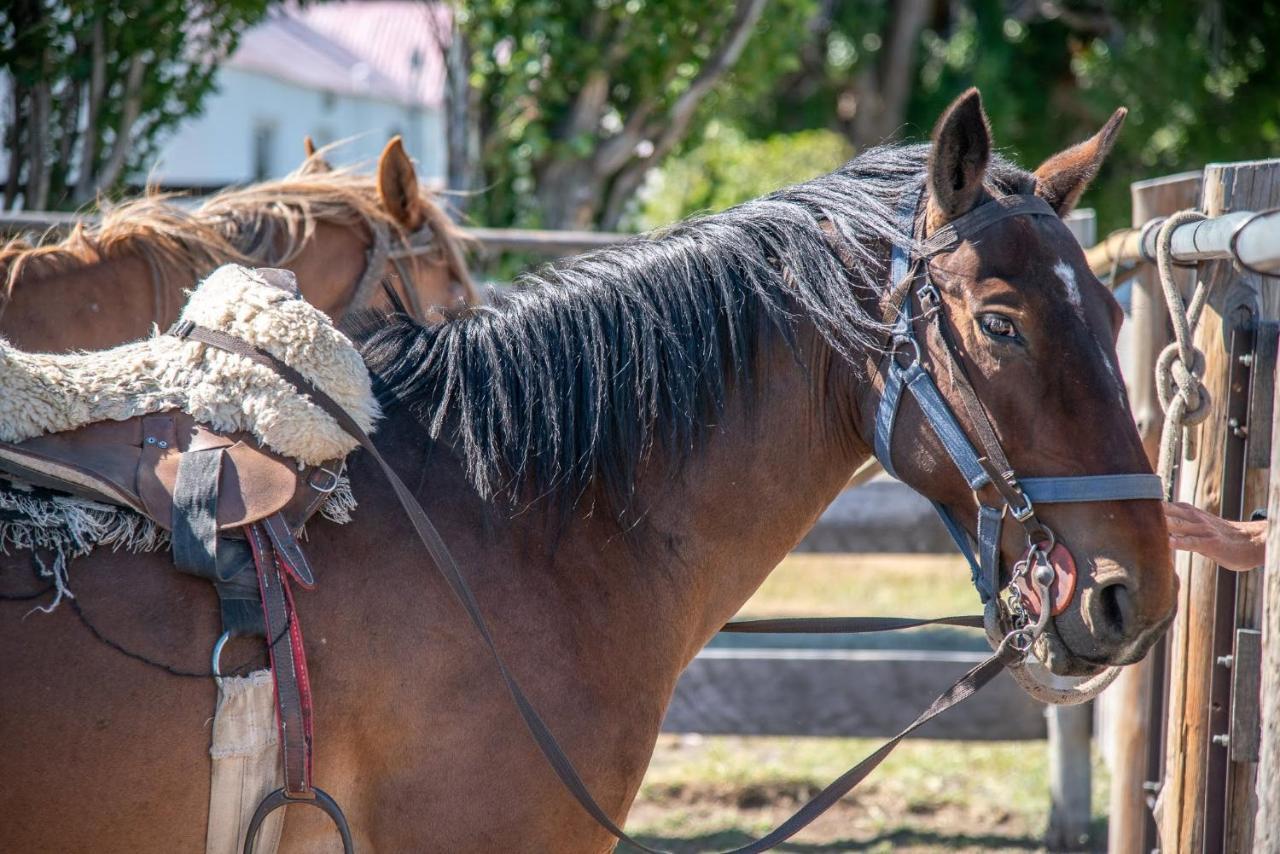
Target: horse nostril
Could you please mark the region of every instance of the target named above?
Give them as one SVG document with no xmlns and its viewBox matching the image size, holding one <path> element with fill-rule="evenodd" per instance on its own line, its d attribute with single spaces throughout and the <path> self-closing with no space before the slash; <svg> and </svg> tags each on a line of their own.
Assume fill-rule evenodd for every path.
<svg viewBox="0 0 1280 854">
<path fill-rule="evenodd" d="M 1098 589 L 1095 599 L 1094 615 L 1095 629 L 1117 641 L 1126 639 L 1126 629 L 1130 626 L 1132 613 L 1131 609 L 1132 603 L 1128 588 L 1122 583 L 1117 582 Z"/>
</svg>

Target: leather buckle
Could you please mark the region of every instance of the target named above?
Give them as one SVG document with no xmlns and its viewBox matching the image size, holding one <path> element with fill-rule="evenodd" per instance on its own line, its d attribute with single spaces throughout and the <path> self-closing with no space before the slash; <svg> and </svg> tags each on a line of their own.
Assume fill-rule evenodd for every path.
<svg viewBox="0 0 1280 854">
<path fill-rule="evenodd" d="M 1035 514 L 1035 509 L 1029 498 L 1019 489 L 1018 494 L 1024 502 L 1023 507 L 1017 507 L 1010 503 L 1008 505 L 1010 513 L 1017 522 L 1024 523 Z"/>
</svg>

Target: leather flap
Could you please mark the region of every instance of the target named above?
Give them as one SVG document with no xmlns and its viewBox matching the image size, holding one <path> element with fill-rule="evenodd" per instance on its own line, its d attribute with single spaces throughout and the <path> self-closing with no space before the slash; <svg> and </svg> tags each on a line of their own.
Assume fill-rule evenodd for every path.
<svg viewBox="0 0 1280 854">
<path fill-rule="evenodd" d="M 236 529 L 266 517 L 286 507 L 299 487 L 298 474 L 290 464 L 269 452 L 239 440 L 226 449 L 220 474 L 217 522 L 219 530 Z M 139 493 L 147 509 L 147 514 L 168 530 L 172 525 L 172 496 L 181 453 L 171 446 L 161 451 L 153 451 L 151 446 L 144 445 L 138 476 Z M 194 435 L 189 447 L 198 448 L 217 447 L 223 444 L 211 438 Z"/>
</svg>

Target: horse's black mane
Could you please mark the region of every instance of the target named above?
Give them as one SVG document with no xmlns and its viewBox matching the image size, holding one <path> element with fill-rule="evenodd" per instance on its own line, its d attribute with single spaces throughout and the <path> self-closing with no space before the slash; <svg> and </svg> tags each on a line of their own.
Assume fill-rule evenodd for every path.
<svg viewBox="0 0 1280 854">
<path fill-rule="evenodd" d="M 563 492 L 575 500 L 589 484 L 599 485 L 619 513 L 627 506 L 640 464 L 655 443 L 677 457 L 688 452 L 724 405 L 729 385 L 749 376 L 761 338 L 776 331 L 793 343 L 796 320 L 806 319 L 837 353 L 848 356 L 883 342 L 885 327 L 867 308 L 884 288 L 887 244 L 906 239 L 896 225 L 898 207 L 924 180 L 927 145 L 872 148 L 835 172 L 717 214 L 694 218 L 658 232 L 523 275 L 508 295 L 450 321 L 428 326 L 400 317 L 367 337 L 363 352 L 384 406 L 408 405 L 424 420 L 432 437 L 450 444 L 464 461 L 468 477 L 481 495 Z M 1025 190 L 1028 174 L 997 158 L 987 176 L 999 193 Z M 827 219 L 840 233 L 851 269 L 838 258 L 819 222 Z"/>
</svg>

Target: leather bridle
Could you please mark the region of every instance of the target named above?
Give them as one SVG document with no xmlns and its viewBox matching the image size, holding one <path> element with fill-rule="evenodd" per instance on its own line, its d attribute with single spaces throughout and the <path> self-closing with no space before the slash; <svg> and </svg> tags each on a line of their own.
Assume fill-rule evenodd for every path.
<svg viewBox="0 0 1280 854">
<path fill-rule="evenodd" d="M 948 507 L 932 502 L 953 540 L 970 565 L 973 581 L 985 605 L 999 602 L 1001 587 L 1001 537 L 1004 518 L 1009 515 L 1023 528 L 1027 552 L 1015 565 L 1007 588 L 1008 604 L 1000 610 L 1001 623 L 1009 627 L 1017 645 L 1027 650 L 1033 640 L 1032 610 L 1041 625 L 1049 611 L 1060 613 L 1069 602 L 1075 586 L 1075 565 L 1066 546 L 1037 516 L 1038 504 L 1162 499 L 1162 481 L 1154 474 L 1111 474 L 1018 478 L 946 330 L 946 314 L 929 270 L 931 258 L 949 252 L 1001 220 L 1017 216 L 1060 217 L 1043 199 L 1033 195 L 1009 195 L 986 202 L 918 241 L 914 236 L 923 190 L 910 196 L 899 212 L 899 226 L 914 246 L 896 243 L 891 250 L 889 302 L 885 312 L 893 324 L 883 364 L 884 386 L 874 417 L 874 454 L 889 474 L 896 476 L 892 458 L 892 438 L 904 391 L 910 392 L 928 424 L 975 496 L 979 513 L 971 536 Z M 938 389 L 932 373 L 925 367 L 922 335 L 932 358 L 939 362 L 971 423 L 981 454 Z M 1027 602 L 1028 574 L 1038 567 L 1053 569 L 1053 603 L 1036 594 Z"/>
<path fill-rule="evenodd" d="M 416 321 L 425 322 L 429 319 L 427 309 L 423 304 L 407 262 L 416 257 L 435 250 L 436 231 L 429 222 L 416 231 L 403 236 L 398 247 L 394 247 L 389 227 L 383 223 L 370 221 L 368 225 L 372 241 L 366 251 L 364 270 L 355 288 L 347 312 L 369 309 L 380 284 L 385 280 L 385 269 L 389 261 L 393 265 L 402 283 L 409 314 Z"/>
</svg>

